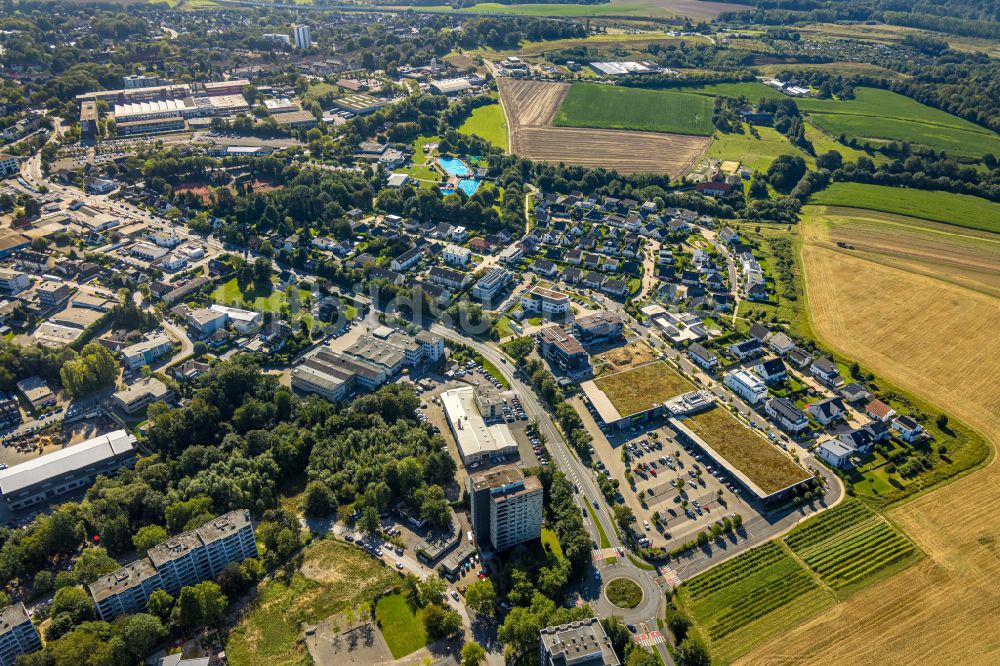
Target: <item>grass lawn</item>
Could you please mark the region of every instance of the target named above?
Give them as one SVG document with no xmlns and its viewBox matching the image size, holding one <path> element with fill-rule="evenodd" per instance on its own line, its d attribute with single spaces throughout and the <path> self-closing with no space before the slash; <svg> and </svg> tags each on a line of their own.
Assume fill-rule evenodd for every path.
<svg viewBox="0 0 1000 666">
<path fill-rule="evenodd" d="M 480 361 L 482 366 L 485 371 L 494 376 L 505 389 L 510 389 L 510 384 L 507 379 L 492 362 L 485 358 L 481 358 Z"/>
<path fill-rule="evenodd" d="M 713 128 L 712 122 L 713 102 L 705 97 L 671 91 L 651 90 L 594 84 L 577 83 L 571 86 L 554 119 L 554 124 L 558 126 L 652 131 L 705 136 L 711 135 Z"/>
<path fill-rule="evenodd" d="M 289 303 L 289 291 L 283 292 L 274 287 L 269 294 L 253 292 L 246 297 L 241 292 L 235 278 L 234 278 L 214 289 L 212 293 L 212 300 L 223 305 L 249 309 L 260 312 L 270 311 L 278 314 L 283 307 L 292 307 Z M 298 289 L 298 315 L 293 312 L 293 316 L 301 316 L 308 313 L 305 305 L 306 299 L 310 297 L 310 291 Z"/>
<path fill-rule="evenodd" d="M 941 150 L 957 156 L 978 158 L 988 152 L 1000 153 L 1000 136 L 937 124 L 870 115 L 854 115 L 846 113 L 811 113 L 809 117 L 818 127 L 834 135 L 843 134 L 861 139 L 874 139 L 876 143 L 893 140 L 926 146 L 936 150 Z"/>
<path fill-rule="evenodd" d="M 695 433 L 734 467 L 739 470 L 766 493 L 775 492 L 810 477 L 807 471 L 796 464 L 767 441 L 746 427 L 724 408 L 717 407 L 687 418 L 682 423 Z"/>
<path fill-rule="evenodd" d="M 396 573 L 358 548 L 339 541 L 324 539 L 315 542 L 306 549 L 302 568 L 287 579 L 276 578 L 262 584 L 257 597 L 230 632 L 226 645 L 228 660 L 234 666 L 297 666 L 311 663 L 300 639 L 301 625 L 305 623 L 317 623 L 334 614 L 361 603 L 370 603 L 378 593 L 395 584 L 398 579 Z"/>
<path fill-rule="evenodd" d="M 610 548 L 610 542 L 606 533 L 595 511 L 589 502 L 585 504 L 591 519 L 598 529 L 600 541 L 599 542 L 599 546 L 603 549 Z"/>
<path fill-rule="evenodd" d="M 785 154 L 802 156 L 810 166 L 815 166 L 815 159 L 807 155 L 793 145 L 774 128 L 761 126 L 756 127 L 758 137 L 752 137 L 744 124 L 744 134 L 729 133 L 725 134 L 717 132 L 713 135 L 713 140 L 705 156 L 712 159 L 741 161 L 745 166 L 756 172 L 764 173 L 774 159 Z"/>
<path fill-rule="evenodd" d="M 401 594 L 393 594 L 381 598 L 375 608 L 375 616 L 380 628 L 394 658 L 399 659 L 427 645 L 427 637 L 421 611 L 414 613 L 405 597 Z"/>
<path fill-rule="evenodd" d="M 329 93 L 336 95 L 339 91 L 338 87 L 325 82 L 317 82 L 310 85 L 301 97 L 302 104 L 304 108 L 308 108 L 313 101 L 317 101 L 320 97 Z"/>
<path fill-rule="evenodd" d="M 617 607 L 627 609 L 635 608 L 642 601 L 643 595 L 642 589 L 632 580 L 625 578 L 619 578 L 609 582 L 605 590 L 609 601 Z"/>
<path fill-rule="evenodd" d="M 618 373 L 600 377 L 594 380 L 595 386 L 604 393 L 622 417 L 650 409 L 653 405 L 694 389 L 693 385 L 667 365 L 661 361 L 657 361 Z"/>
<path fill-rule="evenodd" d="M 563 552 L 560 544 L 559 544 L 557 536 L 551 529 L 543 527 L 541 533 L 541 540 L 543 547 L 559 559 L 563 559 Z"/>
<path fill-rule="evenodd" d="M 500 103 L 496 103 L 476 108 L 472 113 L 457 130 L 462 133 L 477 136 L 502 149 L 506 152 L 508 148 L 508 133 L 506 120 Z"/>
<path fill-rule="evenodd" d="M 810 203 L 860 208 L 900 214 L 970 228 L 1000 233 L 1000 204 L 969 195 L 937 191 L 918 190 L 860 183 L 838 183 L 814 194 L 810 199 Z"/>
</svg>

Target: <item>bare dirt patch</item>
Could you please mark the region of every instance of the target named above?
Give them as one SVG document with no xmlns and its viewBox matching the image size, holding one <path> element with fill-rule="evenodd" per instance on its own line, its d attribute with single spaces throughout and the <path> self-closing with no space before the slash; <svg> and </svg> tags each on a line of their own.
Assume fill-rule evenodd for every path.
<svg viewBox="0 0 1000 666">
<path fill-rule="evenodd" d="M 618 372 L 651 362 L 656 359 L 655 353 L 646 344 L 630 343 L 625 345 L 607 350 L 597 356 L 595 365 L 599 365 L 595 374 Z"/>
<path fill-rule="evenodd" d="M 669 174 L 673 178 L 687 172 L 693 163 L 709 144 L 711 138 L 650 132 L 559 127 L 553 127 L 551 123 L 568 89 L 568 84 L 499 78 L 498 85 L 507 118 L 512 153 L 534 160 L 613 169 L 623 173 L 649 172 Z"/>
</svg>

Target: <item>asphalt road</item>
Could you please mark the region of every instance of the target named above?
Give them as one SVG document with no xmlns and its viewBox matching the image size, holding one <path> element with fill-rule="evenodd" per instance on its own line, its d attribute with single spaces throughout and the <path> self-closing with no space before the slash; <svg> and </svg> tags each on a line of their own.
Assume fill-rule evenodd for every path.
<svg viewBox="0 0 1000 666">
<path fill-rule="evenodd" d="M 579 497 L 593 508 L 613 549 L 624 546 L 617 534 L 608 504 L 594 482 L 588 468 L 572 453 L 533 390 L 515 375 L 504 354 L 490 346 L 436 323 L 430 328 L 433 332 L 446 338 L 469 346 L 493 363 L 510 383 L 511 387 L 518 395 L 529 418 L 538 423 L 553 461 L 580 490 Z M 618 616 L 633 624 L 646 624 L 655 628 L 665 606 L 665 595 L 656 578 L 656 572 L 640 569 L 625 558 L 619 558 L 615 565 L 602 568 L 600 585 L 592 577 L 584 589 L 584 599 L 590 603 L 598 617 Z M 644 601 L 635 609 L 627 610 L 612 606 L 603 593 L 604 584 L 618 577 L 629 577 L 643 588 Z M 588 517 L 584 520 L 595 542 L 600 543 L 599 532 Z M 656 646 L 667 666 L 672 666 L 673 662 L 662 643 Z"/>
</svg>

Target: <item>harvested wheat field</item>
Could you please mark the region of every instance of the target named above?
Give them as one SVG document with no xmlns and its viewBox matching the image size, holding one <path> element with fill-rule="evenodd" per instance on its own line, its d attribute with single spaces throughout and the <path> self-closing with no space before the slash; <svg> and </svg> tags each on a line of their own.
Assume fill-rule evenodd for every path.
<svg viewBox="0 0 1000 666">
<path fill-rule="evenodd" d="M 510 139 L 510 152 L 532 160 L 614 169 L 622 173 L 648 172 L 665 174 L 676 177 L 686 173 L 707 147 L 711 138 L 650 132 L 561 127 L 555 127 L 551 124 L 569 88 L 568 84 L 498 78 L 498 85 L 508 124 Z"/>
<path fill-rule="evenodd" d="M 838 243 L 851 245 L 851 254 L 886 265 L 942 280 L 995 297 L 1000 297 L 1000 235 L 891 213 L 830 206 L 809 206 L 804 210 L 809 222 L 803 229 L 807 242 L 821 244 L 835 250 Z"/>
<path fill-rule="evenodd" d="M 906 503 L 888 515 L 928 556 L 902 572 L 863 591 L 743 657 L 741 664 L 911 664 L 916 663 L 983 664 L 1000 663 L 1000 522 L 1000 467 L 995 460 L 987 468 Z M 981 431 L 995 444 L 1000 442 L 1000 391 L 997 387 L 1000 319 L 1000 300 L 944 281 L 870 261 L 817 241 L 807 227 L 816 221 L 806 216 L 807 233 L 802 256 L 813 326 L 825 342 L 929 400 Z"/>
</svg>

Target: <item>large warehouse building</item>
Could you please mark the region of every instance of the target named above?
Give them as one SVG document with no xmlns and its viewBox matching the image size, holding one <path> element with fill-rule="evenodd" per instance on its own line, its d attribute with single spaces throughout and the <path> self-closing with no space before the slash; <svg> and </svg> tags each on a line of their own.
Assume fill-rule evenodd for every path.
<svg viewBox="0 0 1000 666">
<path fill-rule="evenodd" d="M 13 512 L 91 484 L 100 475 L 112 475 L 120 469 L 133 463 L 136 455 L 136 439 L 125 430 L 117 430 L 0 471 L 0 495 Z"/>
</svg>

